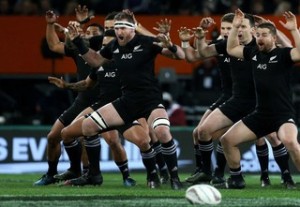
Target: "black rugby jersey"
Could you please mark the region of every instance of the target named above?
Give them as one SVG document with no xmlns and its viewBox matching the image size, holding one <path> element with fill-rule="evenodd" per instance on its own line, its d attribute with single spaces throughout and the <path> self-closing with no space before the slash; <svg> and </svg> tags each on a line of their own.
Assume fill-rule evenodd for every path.
<svg viewBox="0 0 300 207">
<path fill-rule="evenodd" d="M 101 101 L 110 102 L 116 99 L 121 96 L 121 86 L 119 77 L 117 69 L 114 63 L 114 61 L 107 63 L 102 66 L 99 68 L 94 68 L 89 76 L 93 81 L 97 81 L 98 85 L 94 87 L 98 87 L 98 97 Z"/>
<path fill-rule="evenodd" d="M 67 46 L 65 46 L 65 54 L 67 57 L 71 57 L 76 65 L 76 73 L 78 81 L 84 80 L 88 76 L 91 71 L 91 67 L 87 64 L 86 63 L 79 53 L 77 49 L 74 49 Z"/>
<path fill-rule="evenodd" d="M 232 82 L 230 66 L 230 57 L 227 53 L 225 54 L 221 54 L 219 53 L 218 57 L 217 55 L 218 65 L 218 69 L 220 77 L 222 94 L 223 93 L 227 96 L 231 96 L 232 94 Z M 212 44 L 215 44 L 224 40 L 219 40 L 214 42 L 210 43 Z"/>
<path fill-rule="evenodd" d="M 159 87 L 158 82 L 155 76 L 154 66 L 156 55 L 162 52 L 162 48 L 158 46 L 153 44 L 153 42 L 157 42 L 156 38 L 136 34 L 134 38 L 124 46 L 120 46 L 117 40 L 113 40 L 105 47 L 99 53 L 104 57 L 108 59 L 114 59 L 119 74 L 122 87 L 122 91 L 124 95 L 129 95 L 143 99 L 150 96 L 161 97 L 161 92 Z"/>
<path fill-rule="evenodd" d="M 232 79 L 232 93 L 233 97 L 240 98 L 251 98 L 249 99 L 255 98 L 255 93 L 253 77 L 251 65 L 251 62 L 247 60 L 240 59 L 230 56 L 231 77 Z M 227 44 L 227 40 L 224 40 L 220 42 L 215 44 L 216 49 L 219 54 L 223 54 L 228 57 L 228 54 L 226 50 Z M 254 37 L 251 42 L 247 45 L 252 46 L 256 45 L 256 42 Z"/>
<path fill-rule="evenodd" d="M 75 49 L 65 46 L 65 54 L 67 57 L 71 57 L 74 61 L 76 65 L 76 69 L 77 81 L 85 80 L 91 72 L 91 68 L 83 59 L 79 53 L 77 49 Z M 94 103 L 96 100 L 98 92 L 98 90 L 97 88 L 93 88 L 82 92 L 78 92 L 78 94 L 77 98 L 78 98 L 83 101 L 88 101 L 86 102 Z"/>
<path fill-rule="evenodd" d="M 274 48 L 271 52 L 267 53 L 260 52 L 256 47 L 245 47 L 243 52 L 244 54 L 244 58 L 251 61 L 257 97 L 257 103 L 256 110 L 263 113 L 270 114 L 290 114 L 295 112 L 292 101 L 292 96 L 291 81 L 290 81 L 293 62 L 290 54 L 291 48 Z"/>
</svg>

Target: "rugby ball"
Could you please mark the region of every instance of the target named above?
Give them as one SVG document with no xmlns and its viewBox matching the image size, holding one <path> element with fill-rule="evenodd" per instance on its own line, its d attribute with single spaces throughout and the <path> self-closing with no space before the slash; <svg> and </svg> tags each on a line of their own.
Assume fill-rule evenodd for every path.
<svg viewBox="0 0 300 207">
<path fill-rule="evenodd" d="M 219 191 L 219 190 L 212 186 L 207 184 L 198 184 L 196 185 L 190 186 L 186 191 L 185 196 L 188 201 L 192 204 L 214 205 L 216 205 L 220 203 L 222 198 L 221 194 Z"/>
</svg>

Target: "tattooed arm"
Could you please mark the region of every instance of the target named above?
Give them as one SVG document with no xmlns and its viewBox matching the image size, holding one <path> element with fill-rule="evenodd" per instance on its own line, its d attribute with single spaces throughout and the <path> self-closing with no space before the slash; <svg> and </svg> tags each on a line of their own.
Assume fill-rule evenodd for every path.
<svg viewBox="0 0 300 207">
<path fill-rule="evenodd" d="M 73 83 L 66 82 L 62 77 L 60 78 L 58 78 L 50 76 L 48 78 L 49 82 L 55 85 L 60 88 L 65 89 L 69 89 L 80 92 L 83 91 L 87 90 L 91 88 L 93 88 L 96 83 L 96 82 L 92 80 L 89 76 L 84 80 L 83 80 Z"/>
</svg>

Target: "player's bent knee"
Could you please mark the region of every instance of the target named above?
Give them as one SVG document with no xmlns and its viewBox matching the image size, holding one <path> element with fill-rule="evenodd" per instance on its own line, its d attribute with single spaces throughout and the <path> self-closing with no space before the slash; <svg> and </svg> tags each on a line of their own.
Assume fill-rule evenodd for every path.
<svg viewBox="0 0 300 207">
<path fill-rule="evenodd" d="M 61 137 L 64 142 L 69 142 L 73 140 L 73 137 L 70 135 L 68 127 L 64 127 L 66 128 L 62 129 L 61 133 Z"/>
<path fill-rule="evenodd" d="M 226 136 L 222 136 L 219 141 L 220 141 L 222 146 L 225 147 L 223 146 L 228 146 L 230 143 L 227 137 Z"/>
<path fill-rule="evenodd" d="M 138 139 L 140 140 L 135 140 L 135 141 L 134 145 L 135 143 L 141 150 L 145 149 L 149 149 L 150 146 L 149 143 L 148 139 Z"/>
<path fill-rule="evenodd" d="M 197 127 L 193 129 L 193 136 L 196 137 L 197 135 L 197 131 L 198 131 Z"/>
<path fill-rule="evenodd" d="M 103 131 L 107 129 L 108 127 L 108 126 L 105 121 L 101 114 L 97 111 L 94 111 L 87 119 L 87 120 L 84 120 L 84 122 L 88 122 L 88 120 L 89 119 L 91 119 L 99 128 L 99 130 Z"/>
<path fill-rule="evenodd" d="M 282 140 L 283 145 L 288 149 L 286 150 L 291 150 L 295 147 L 297 143 L 291 139 L 282 139 Z"/>
<path fill-rule="evenodd" d="M 207 133 L 207 131 L 205 127 L 201 126 L 197 128 L 197 132 L 198 136 L 202 136 L 200 135 L 203 134 Z"/>
<path fill-rule="evenodd" d="M 93 127 L 89 126 L 91 125 L 89 124 L 84 121 L 83 120 L 82 127 L 82 132 L 83 136 L 90 137 L 90 136 L 94 136 L 97 132 L 91 128 Z"/>
<path fill-rule="evenodd" d="M 107 143 L 111 149 L 117 149 L 122 147 L 121 143 L 119 141 L 115 140 L 106 140 Z"/>
<path fill-rule="evenodd" d="M 92 136 L 99 132 L 105 131 L 108 127 L 108 126 L 105 121 L 101 115 L 98 111 L 94 111 L 93 113 L 87 116 L 88 117 L 84 119 L 82 123 L 82 131 L 84 136 Z M 94 123 L 97 126 L 98 130 L 95 130 L 93 126 Z"/>
<path fill-rule="evenodd" d="M 172 138 L 172 136 L 170 132 L 168 131 L 158 131 L 156 134 L 156 136 L 161 143 L 165 143 L 169 142 Z"/>
<path fill-rule="evenodd" d="M 52 146 L 52 147 L 60 144 L 61 138 L 59 140 L 55 139 L 49 139 L 47 140 L 47 144 L 48 146 Z"/>
<path fill-rule="evenodd" d="M 55 144 L 60 143 L 61 139 L 61 131 L 57 132 L 59 131 L 52 132 L 54 131 L 50 131 L 47 136 L 47 141 L 49 145 L 49 143 L 51 144 Z"/>
<path fill-rule="evenodd" d="M 158 118 L 154 120 L 152 124 L 152 126 L 154 130 L 161 126 L 168 127 L 169 129 L 170 125 L 170 121 L 166 118 Z"/>
<path fill-rule="evenodd" d="M 166 118 L 158 118 L 154 120 L 152 124 L 155 134 L 158 140 L 165 142 L 171 139 L 170 130 L 170 123 L 168 119 Z"/>
</svg>

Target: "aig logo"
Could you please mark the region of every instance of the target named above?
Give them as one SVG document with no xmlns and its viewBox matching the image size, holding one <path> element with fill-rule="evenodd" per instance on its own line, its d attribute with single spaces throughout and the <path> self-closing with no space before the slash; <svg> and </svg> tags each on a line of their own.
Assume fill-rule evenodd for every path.
<svg viewBox="0 0 300 207">
<path fill-rule="evenodd" d="M 257 66 L 257 70 L 258 69 L 266 70 L 267 68 L 267 64 L 260 64 Z"/>
<path fill-rule="evenodd" d="M 121 58 L 122 59 L 132 59 L 132 53 L 127 53 L 129 54 L 123 54 Z"/>
<path fill-rule="evenodd" d="M 228 62 L 229 63 L 230 62 L 230 58 L 228 57 L 224 59 L 224 62 Z"/>
<path fill-rule="evenodd" d="M 114 72 L 106 72 L 104 77 L 108 78 L 112 78 L 116 77 L 116 73 Z"/>
</svg>

